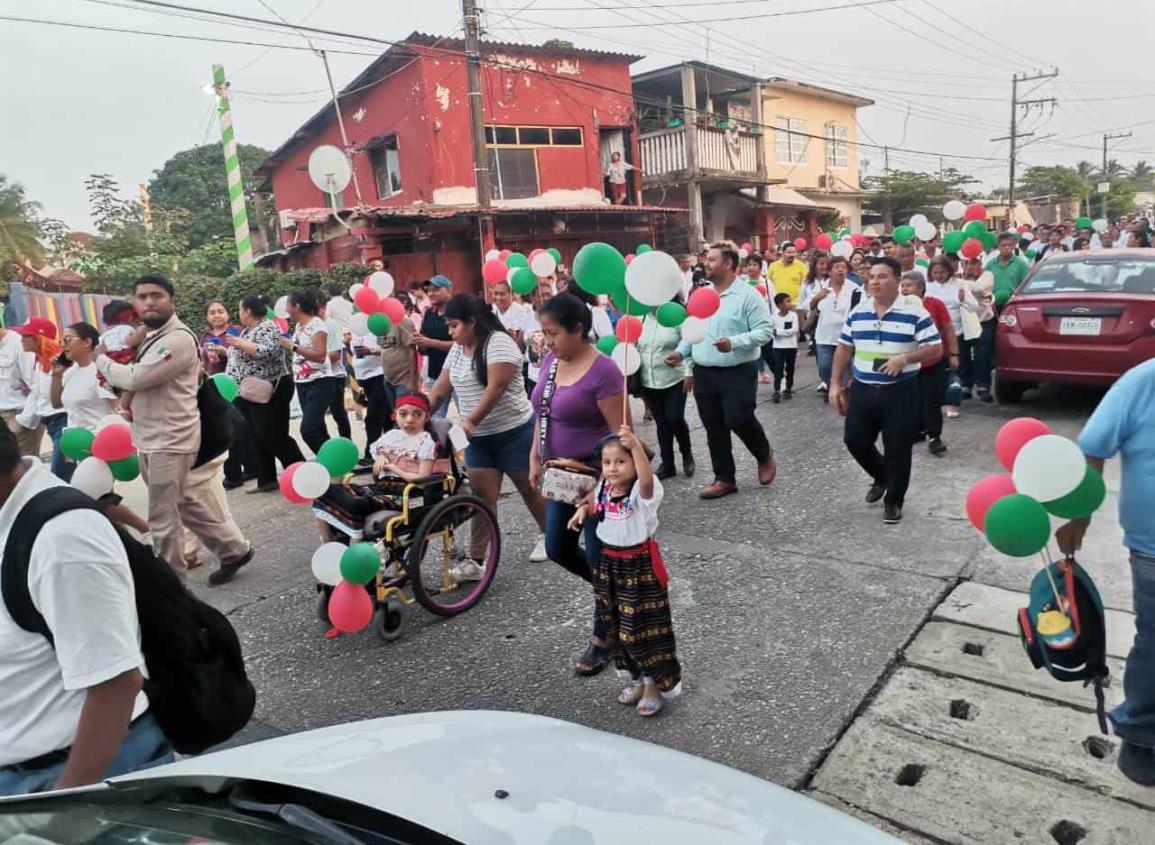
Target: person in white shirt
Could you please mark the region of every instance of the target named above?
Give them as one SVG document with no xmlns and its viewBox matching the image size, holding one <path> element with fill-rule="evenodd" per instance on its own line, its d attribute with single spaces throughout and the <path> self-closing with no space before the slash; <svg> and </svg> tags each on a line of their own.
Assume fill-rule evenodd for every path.
<svg viewBox="0 0 1155 845">
<path fill-rule="evenodd" d="M 4 602 L 0 602 L 0 796 L 78 787 L 173 759 L 168 744 L 148 709 L 141 671 L 144 667 L 132 575 L 122 541 L 107 518 L 96 510 L 74 510 L 44 522 L 31 546 L 27 577 L 29 595 L 52 635 L 52 640 L 19 627 Z M 0 427 L 0 549 L 4 548 L 19 512 L 37 493 L 64 485 L 34 458 L 22 458 L 14 435 Z M 9 563 L 0 557 L 0 571 Z"/>
<path fill-rule="evenodd" d="M 922 277 L 925 282 L 928 278 L 927 269 L 921 266 L 916 264 L 916 254 L 914 246 L 910 243 L 897 245 L 895 256 L 899 262 L 903 272 L 918 272 Z"/>
<path fill-rule="evenodd" d="M 95 432 L 100 421 L 115 412 L 115 396 L 108 387 L 99 383 L 94 362 L 94 351 L 99 342 L 99 333 L 91 324 L 80 322 L 67 327 L 63 334 L 64 356 L 53 365 L 51 380 L 50 398 L 52 407 L 66 411 L 68 428 L 82 428 Z M 67 460 L 59 477 L 69 482 L 77 464 Z"/>
<path fill-rule="evenodd" d="M 962 335 L 963 325 L 962 310 L 965 309 L 976 315 L 980 310 L 980 305 L 967 284 L 954 274 L 954 263 L 945 256 L 938 256 L 930 262 L 929 272 L 930 278 L 926 285 L 926 296 L 941 300 L 946 305 L 953 326 L 958 334 Z"/>
<path fill-rule="evenodd" d="M 33 381 L 33 356 L 24 351 L 21 335 L 0 326 L 0 417 L 17 439 L 25 455 L 38 455 L 42 433 L 36 436 L 17 422 L 17 417 L 23 409 Z"/>
<path fill-rule="evenodd" d="M 502 326 L 518 345 L 521 350 L 525 351 L 527 315 L 528 306 L 514 301 L 511 289 L 508 283 L 503 281 L 489 286 L 493 302 L 492 309 Z"/>
<path fill-rule="evenodd" d="M 350 336 L 351 360 L 354 377 L 364 393 L 366 405 L 364 421 L 366 441 L 362 462 L 362 466 L 371 464 L 371 444 L 375 443 L 389 426 L 389 419 L 392 413 L 388 392 L 385 383 L 382 350 L 377 337 L 368 334 Z"/>
<path fill-rule="evenodd" d="M 58 331 L 55 323 L 45 318 L 31 317 L 26 324 L 17 327 L 12 330 L 20 335 L 24 352 L 32 358 L 32 377 L 24 408 L 16 417 L 16 422 L 31 434 L 34 446 L 31 456 L 39 458 L 42 435 L 47 429 L 53 448 L 51 461 L 52 471 L 59 477 L 63 477 L 65 463 L 59 445 L 66 421 L 66 416 L 63 411 L 53 407 L 50 398 L 52 368 L 62 349 L 57 339 Z"/>
<path fill-rule="evenodd" d="M 816 319 L 814 335 L 817 365 L 820 381 L 817 392 L 824 393 L 828 387 L 835 353 L 847 314 L 858 302 L 862 295 L 862 288 L 848 280 L 849 263 L 846 258 L 835 256 L 830 258 L 828 283 L 811 297 L 808 304 L 811 319 Z"/>
<path fill-rule="evenodd" d="M 682 284 L 680 293 L 682 302 L 686 303 L 694 289 L 694 257 L 689 254 L 683 254 L 678 257 L 679 267 L 682 274 Z"/>
<path fill-rule="evenodd" d="M 608 179 L 610 191 L 610 198 L 613 204 L 621 205 L 626 203 L 628 196 L 627 173 L 637 169 L 632 165 L 625 162 L 619 152 L 612 152 L 610 161 L 603 174 Z"/>
<path fill-rule="evenodd" d="M 327 288 L 329 299 L 325 306 L 328 319 L 334 321 L 341 329 L 346 330 L 351 329 L 351 321 L 354 313 L 353 304 L 350 300 L 344 297 L 345 287 L 338 283 L 330 283 Z"/>
<path fill-rule="evenodd" d="M 774 308 L 771 318 L 773 330 L 773 346 L 771 352 L 771 368 L 773 375 L 773 389 L 772 400 L 776 405 L 783 397 L 788 400 L 793 397 L 793 386 L 799 335 L 800 312 L 796 309 L 788 293 L 779 293 L 774 298 Z M 785 392 L 781 391 L 785 379 Z"/>
</svg>

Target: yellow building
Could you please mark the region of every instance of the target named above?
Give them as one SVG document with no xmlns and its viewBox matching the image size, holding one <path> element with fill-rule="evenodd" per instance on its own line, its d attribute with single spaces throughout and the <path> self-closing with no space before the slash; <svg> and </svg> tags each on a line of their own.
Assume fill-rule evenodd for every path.
<svg viewBox="0 0 1155 845">
<path fill-rule="evenodd" d="M 861 230 L 861 212 L 864 195 L 860 187 L 857 109 L 874 104 L 871 99 L 774 76 L 761 84 L 763 122 L 774 128 L 763 135 L 767 175 L 771 181 L 782 180 L 785 186 L 820 207 L 836 209 L 853 231 Z"/>
</svg>

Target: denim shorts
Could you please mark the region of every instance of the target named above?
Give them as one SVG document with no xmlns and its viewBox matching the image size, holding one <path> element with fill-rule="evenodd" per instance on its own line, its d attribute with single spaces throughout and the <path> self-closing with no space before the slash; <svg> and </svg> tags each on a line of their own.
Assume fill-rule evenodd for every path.
<svg viewBox="0 0 1155 845">
<path fill-rule="evenodd" d="M 471 439 L 465 453 L 466 465 L 468 469 L 495 469 L 507 475 L 529 474 L 529 452 L 533 445 L 534 421 L 532 417 L 522 425 L 511 430 L 491 435 L 476 436 Z"/>
</svg>

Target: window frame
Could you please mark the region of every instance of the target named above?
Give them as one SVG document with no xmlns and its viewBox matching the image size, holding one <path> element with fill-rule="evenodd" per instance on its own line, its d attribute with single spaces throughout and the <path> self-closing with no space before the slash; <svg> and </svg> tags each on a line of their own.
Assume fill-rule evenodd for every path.
<svg viewBox="0 0 1155 845">
<path fill-rule="evenodd" d="M 527 199 L 539 196 L 541 192 L 540 171 L 537 147 L 533 146 L 499 145 L 488 145 L 487 149 L 491 155 L 489 162 L 490 168 L 490 188 L 494 199 L 507 200 Z M 502 177 L 500 160 L 503 150 L 507 155 L 519 152 L 526 152 L 533 156 L 534 192 L 525 196 L 506 196 L 506 192 Z"/>
<path fill-rule="evenodd" d="M 845 169 L 849 167 L 849 132 L 848 127 L 830 121 L 825 126 L 825 160 L 827 169 Z M 839 153 L 841 153 L 841 163 L 839 163 Z M 837 137 L 840 130 L 842 137 Z"/>
<path fill-rule="evenodd" d="M 374 139 L 366 147 L 374 177 L 375 187 L 378 199 L 389 199 L 402 193 L 404 189 L 404 183 L 402 170 L 400 162 L 400 147 L 398 135 L 393 132 Z M 376 158 L 384 154 L 384 170 L 387 183 L 388 193 L 382 193 L 381 173 Z M 392 173 L 389 167 L 389 154 L 391 150 L 394 154 L 397 187 L 394 191 L 391 177 Z M 388 147 L 392 142 L 392 150 Z"/>
<path fill-rule="evenodd" d="M 485 127 L 486 147 L 510 148 L 570 147 L 569 148 L 583 147 L 585 143 L 584 127 L 578 126 L 561 126 L 488 124 Z M 548 134 L 546 142 L 523 142 L 521 138 L 522 130 L 544 131 Z M 576 143 L 560 143 L 556 141 L 554 135 L 557 130 L 569 131 L 578 133 Z M 498 130 L 513 130 L 513 142 L 497 140 Z"/>
<path fill-rule="evenodd" d="M 809 140 L 806 136 L 806 120 L 780 115 L 774 117 L 775 139 L 775 158 L 779 164 L 788 165 L 795 165 L 806 164 L 806 150 Z M 786 158 L 783 157 L 783 148 L 785 148 Z"/>
</svg>

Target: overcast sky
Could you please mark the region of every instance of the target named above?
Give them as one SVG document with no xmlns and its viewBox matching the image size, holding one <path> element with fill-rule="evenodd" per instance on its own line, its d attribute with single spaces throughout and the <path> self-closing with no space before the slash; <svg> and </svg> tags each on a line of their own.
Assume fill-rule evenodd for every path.
<svg viewBox="0 0 1155 845">
<path fill-rule="evenodd" d="M 849 5 L 855 0 L 482 0 L 490 39 L 535 42 L 558 36 L 581 46 L 645 54 L 636 71 L 696 58 L 757 75 L 779 75 L 873 97 L 879 104 L 859 111 L 863 140 L 934 154 L 890 153 L 891 168 L 938 170 L 939 156 L 992 186 L 1005 185 L 1008 143 L 989 140 L 1008 133 L 1011 73 L 1057 66 L 1061 75 L 1030 95 L 1059 98 L 1059 107 L 1031 110 L 1023 129 L 1058 136 L 1023 149 L 1019 166 L 1101 160 L 1102 132 L 1134 130 L 1134 137 L 1113 142 L 1111 155 L 1129 166 L 1139 159 L 1155 161 L 1155 92 L 1149 84 L 1149 33 L 1155 0 L 1090 5 L 1082 0 L 905 0 L 794 16 L 758 17 L 787 11 Z M 48 214 L 80 228 L 90 225 L 83 181 L 92 172 L 108 172 L 132 190 L 176 151 L 219 138 L 212 97 L 203 92 L 214 62 L 223 63 L 232 83 L 234 120 L 240 141 L 274 148 L 324 102 L 325 77 L 319 60 L 305 51 L 212 43 L 0 21 L 0 64 L 4 69 L 0 172 L 23 184 Z M 460 0 L 175 0 L 187 5 L 271 19 L 270 6 L 288 21 L 395 40 L 414 30 L 435 34 L 460 33 Z M 0 0 L 0 15 L 304 47 L 301 37 L 158 14 L 124 0 Z M 332 55 L 332 67 L 339 88 L 371 61 L 371 55 Z M 325 42 L 329 49 L 374 53 L 373 45 Z M 882 151 L 862 148 L 872 173 L 882 168 Z M 992 157 L 995 161 L 952 160 L 951 154 Z"/>
</svg>

